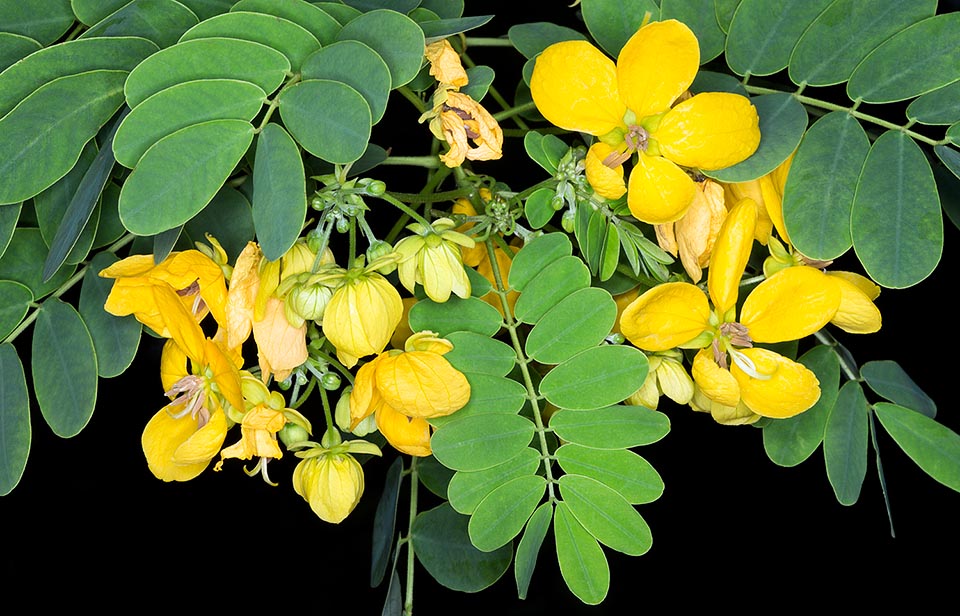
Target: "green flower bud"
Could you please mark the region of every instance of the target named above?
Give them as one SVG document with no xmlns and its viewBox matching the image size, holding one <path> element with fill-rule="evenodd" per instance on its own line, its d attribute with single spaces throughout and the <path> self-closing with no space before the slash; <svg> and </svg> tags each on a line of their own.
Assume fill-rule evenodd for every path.
<svg viewBox="0 0 960 616">
<path fill-rule="evenodd" d="M 324 390 L 333 391 L 339 388 L 341 384 L 341 377 L 337 374 L 333 372 L 326 372 L 319 381 Z"/>
<path fill-rule="evenodd" d="M 561 219 L 561 224 L 563 229 L 568 233 L 573 233 L 574 229 L 574 225 L 575 213 L 571 210 L 567 209 L 564 213 Z"/>
<path fill-rule="evenodd" d="M 288 449 L 292 444 L 305 441 L 309 439 L 309 434 L 306 429 L 294 423 L 287 422 L 281 430 L 277 433 L 280 440 Z"/>
</svg>

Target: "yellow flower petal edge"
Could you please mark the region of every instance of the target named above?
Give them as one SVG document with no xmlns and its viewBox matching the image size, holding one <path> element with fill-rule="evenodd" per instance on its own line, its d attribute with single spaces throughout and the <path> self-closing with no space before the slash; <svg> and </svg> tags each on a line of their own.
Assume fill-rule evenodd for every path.
<svg viewBox="0 0 960 616">
<path fill-rule="evenodd" d="M 378 428 L 386 440 L 396 449 L 409 455 L 422 457 L 429 456 L 432 452 L 430 444 L 430 425 L 424 418 L 411 418 L 403 414 L 386 404 L 381 404 L 376 411 L 376 420 Z"/>
<path fill-rule="evenodd" d="M 724 220 L 717 237 L 711 256 L 708 275 L 708 288 L 710 297 L 719 314 L 724 315 L 736 306 L 740 282 L 748 262 L 754 238 L 754 231 L 757 219 L 757 204 L 751 199 L 743 199 L 732 208 Z"/>
<path fill-rule="evenodd" d="M 433 418 L 448 415 L 461 408 L 470 400 L 470 386 L 463 374 L 457 370 L 441 355 L 427 351 L 412 351 L 382 357 L 376 373 L 377 388 L 387 404 L 409 417 Z"/>
<path fill-rule="evenodd" d="M 737 381 L 728 370 L 722 368 L 712 359 L 713 352 L 711 348 L 706 348 L 699 351 L 695 357 L 691 368 L 692 376 L 702 393 L 716 403 L 726 406 L 736 407 L 740 400 L 740 389 Z"/>
<path fill-rule="evenodd" d="M 537 57 L 530 84 L 532 98 L 541 114 L 550 122 L 567 130 L 583 132 L 598 136 L 603 135 L 622 125 L 626 108 L 619 95 L 617 84 L 617 70 L 613 61 L 587 41 L 564 41 L 549 46 Z"/>
<path fill-rule="evenodd" d="M 647 24 L 636 32 L 622 48 L 616 64 L 617 80 L 621 97 L 626 106 L 640 118 L 664 112 L 692 83 L 699 68 L 700 60 L 699 44 L 695 35 L 685 24 L 672 19 Z"/>
<path fill-rule="evenodd" d="M 748 98 L 737 94 L 716 92 L 699 94 L 675 106 L 664 116 L 655 130 L 651 132 L 651 137 L 657 141 L 661 155 L 680 165 L 708 170 L 721 169 L 743 161 L 755 152 L 760 142 L 759 118 L 755 108 Z"/>
<path fill-rule="evenodd" d="M 602 142 L 596 142 L 589 149 L 585 158 L 585 173 L 587 180 L 596 193 L 607 199 L 614 200 L 622 196 L 627 190 L 623 177 L 624 173 L 622 165 L 619 165 L 615 168 L 610 168 L 602 162 L 614 149 L 610 146 Z"/>
<path fill-rule="evenodd" d="M 799 339 L 812 334 L 819 330 L 833 318 L 840 304 L 841 294 L 838 282 L 817 269 L 807 266 L 797 266 L 784 269 L 759 284 L 745 300 L 740 315 L 740 323 L 748 328 L 751 339 L 755 342 L 770 343 Z"/>
<path fill-rule="evenodd" d="M 767 349 L 757 348 L 751 348 L 741 350 L 754 364 L 759 372 L 770 377 L 765 379 L 757 379 L 745 373 L 735 363 L 731 368 L 731 372 L 739 384 L 743 403 L 756 413 L 765 417 L 780 418 L 791 417 L 807 410 L 816 403 L 820 395 L 819 382 L 815 374 L 804 366 Z"/>
<path fill-rule="evenodd" d="M 663 351 L 677 347 L 694 339 L 709 327 L 710 309 L 707 298 L 699 288 L 692 284 L 681 282 L 672 282 L 655 286 L 641 295 L 623 310 L 620 320 L 620 328 L 623 335 L 638 348 L 648 351 Z"/>
<path fill-rule="evenodd" d="M 631 212 L 638 220 L 652 224 L 661 224 L 676 221 L 684 215 L 691 203 L 697 190 L 696 184 L 685 172 L 672 162 L 660 156 L 651 156 L 641 153 L 636 164 L 631 171 L 628 183 L 628 205 Z"/>
<path fill-rule="evenodd" d="M 834 325 L 850 333 L 864 334 L 877 332 L 881 328 L 882 322 L 881 314 L 868 293 L 860 286 L 841 274 L 851 274 L 846 272 L 830 272 L 826 274 L 837 283 L 841 294 L 839 307 L 830 322 Z M 872 284 L 868 279 L 861 277 L 867 283 Z"/>
</svg>

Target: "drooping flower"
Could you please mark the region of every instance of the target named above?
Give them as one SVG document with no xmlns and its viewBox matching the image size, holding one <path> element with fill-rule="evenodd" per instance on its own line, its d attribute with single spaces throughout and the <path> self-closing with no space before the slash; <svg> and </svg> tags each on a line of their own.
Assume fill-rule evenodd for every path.
<svg viewBox="0 0 960 616">
<path fill-rule="evenodd" d="M 452 343 L 432 332 L 418 332 L 406 341 L 405 350 L 390 350 L 359 368 L 350 397 L 351 428 L 375 413 L 377 426 L 388 442 L 401 452 L 416 456 L 430 456 L 430 426 L 427 419 L 449 415 L 466 405 L 470 396 L 470 386 L 464 375 L 453 367 L 442 355 L 453 349 Z"/>
<path fill-rule="evenodd" d="M 657 409 L 660 396 L 665 395 L 678 404 L 684 405 L 690 403 L 694 393 L 694 382 L 681 363 L 682 354 L 677 351 L 665 351 L 660 353 L 653 353 L 647 356 L 649 362 L 647 376 L 641 388 L 627 399 L 628 404 L 640 405 L 653 409 Z"/>
<path fill-rule="evenodd" d="M 577 40 L 554 43 L 538 56 L 531 80 L 531 93 L 538 108 L 547 120 L 566 130 L 584 132 L 600 138 L 589 156 L 600 158 L 607 167 L 614 171 L 634 154 L 638 154 L 627 185 L 627 201 L 632 214 L 641 221 L 657 224 L 675 221 L 683 215 L 693 199 L 696 186 L 684 168 L 714 170 L 733 165 L 749 157 L 759 145 L 759 118 L 748 98 L 733 93 L 701 93 L 676 103 L 691 85 L 699 67 L 699 45 L 690 28 L 675 19 L 643 25 L 623 47 L 616 64 L 589 42 Z M 614 177 L 594 164 L 587 167 L 587 180 L 610 199 L 621 189 Z"/>
<path fill-rule="evenodd" d="M 362 496 L 365 486 L 363 469 L 354 457 L 348 453 L 327 453 L 303 459 L 295 468 L 292 479 L 294 490 L 307 501 L 316 515 L 325 521 L 332 523 L 340 523 L 353 511 Z"/>
<path fill-rule="evenodd" d="M 753 343 L 773 343 L 799 339 L 816 332 L 829 322 L 837 312 L 841 291 L 833 279 L 817 269 L 809 267 L 788 268 L 760 283 L 745 299 L 738 318 L 736 312 L 739 285 L 750 253 L 757 216 L 757 205 L 746 198 L 733 208 L 721 227 L 709 266 L 707 285 L 710 298 L 697 286 L 683 282 L 664 283 L 648 290 L 625 309 L 621 318 L 621 329 L 625 337 L 641 349 L 655 352 L 678 348 L 700 348 L 691 371 L 699 393 L 718 404 L 735 409 L 742 403 L 750 412 L 766 417 L 785 418 L 807 410 L 819 399 L 819 386 L 815 375 L 804 366 L 767 349 L 753 347 Z"/>
<path fill-rule="evenodd" d="M 420 223 L 412 223 L 406 227 L 415 234 L 405 237 L 397 242 L 394 248 L 401 258 L 397 267 L 400 281 L 409 292 L 413 293 L 417 283 L 421 284 L 428 297 L 435 302 L 442 303 L 447 301 L 452 293 L 462 298 L 470 297 L 471 290 L 470 281 L 464 269 L 460 247 L 474 248 L 474 241 L 470 238 L 454 229 L 455 224 L 450 218 L 441 218 L 432 222 L 429 228 Z"/>
<path fill-rule="evenodd" d="M 447 39 L 442 39 L 425 46 L 425 57 L 430 65 L 429 73 L 440 83 L 453 85 L 459 88 L 468 84 L 468 76 L 462 65 L 459 55 L 453 48 Z"/>
<path fill-rule="evenodd" d="M 724 202 L 723 188 L 716 182 L 708 179 L 697 183 L 697 188 L 692 202 L 686 213 L 676 222 L 655 225 L 655 231 L 660 247 L 674 256 L 679 256 L 684 268 L 693 283 L 699 282 L 702 276 L 702 269 L 708 265 L 715 241 L 727 212 Z"/>
</svg>

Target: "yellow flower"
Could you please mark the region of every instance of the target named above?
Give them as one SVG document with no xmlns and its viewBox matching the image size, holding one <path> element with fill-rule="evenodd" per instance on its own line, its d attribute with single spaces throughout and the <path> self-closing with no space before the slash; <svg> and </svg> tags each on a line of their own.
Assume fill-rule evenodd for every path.
<svg viewBox="0 0 960 616">
<path fill-rule="evenodd" d="M 459 88 L 468 84 L 468 77 L 463 67 L 459 56 L 446 38 L 426 45 L 425 56 L 430 64 L 429 74 L 442 84 L 448 84 Z"/>
<path fill-rule="evenodd" d="M 241 412 L 244 408 L 238 368 L 226 352 L 213 340 L 203 338 L 198 326 L 194 323 L 195 335 L 201 338 L 199 355 L 183 349 L 198 346 L 169 340 L 164 346 L 161 358 L 161 378 L 165 391 L 172 401 L 152 417 L 143 430 L 141 443 L 150 471 L 157 477 L 165 481 L 187 481 L 199 475 L 216 455 L 225 439 L 228 426 L 227 410 L 235 409 Z"/>
<path fill-rule="evenodd" d="M 322 326 L 323 333 L 337 350 L 337 358 L 348 368 L 353 367 L 361 357 L 382 352 L 399 323 L 403 313 L 403 305 L 398 291 L 381 275 L 375 271 L 380 266 L 379 259 L 364 267 L 355 267 L 345 273 L 340 286 L 336 288 L 324 311 Z"/>
<path fill-rule="evenodd" d="M 644 25 L 624 45 L 616 64 L 587 41 L 565 41 L 551 45 L 538 56 L 531 80 L 531 92 L 536 105 L 547 120 L 564 129 L 592 134 L 613 150 L 597 147 L 591 156 L 603 156 L 603 163 L 614 171 L 634 153 L 639 154 L 629 177 L 627 200 L 632 214 L 641 221 L 658 224 L 679 220 L 692 201 L 697 186 L 682 167 L 712 170 L 728 167 L 749 157 L 759 145 L 759 118 L 748 98 L 732 93 L 702 93 L 674 104 L 689 87 L 699 68 L 699 45 L 691 29 L 674 19 Z M 609 173 L 600 174 L 596 164 L 587 177 L 604 196 L 615 193 L 617 184 Z"/>
<path fill-rule="evenodd" d="M 690 403 L 694 393 L 694 383 L 690 376 L 681 364 L 682 354 L 677 351 L 649 355 L 648 374 L 641 388 L 627 399 L 628 404 L 638 405 L 657 410 L 660 395 L 665 395 L 676 403 L 683 405 Z"/>
<path fill-rule="evenodd" d="M 419 332 L 406 340 L 405 351 L 392 350 L 382 354 L 359 369 L 350 396 L 351 427 L 355 427 L 368 416 L 375 414 L 378 428 L 390 444 L 400 451 L 415 456 L 430 456 L 430 428 L 427 419 L 449 415 L 467 404 L 470 396 L 470 386 L 464 375 L 450 365 L 443 355 L 454 347 L 450 342 L 437 336 L 435 332 Z"/>
<path fill-rule="evenodd" d="M 295 468 L 292 479 L 294 490 L 308 502 L 314 513 L 323 520 L 335 524 L 345 519 L 357 505 L 364 491 L 364 476 L 362 467 L 355 458 L 347 453 L 326 453 L 304 459 Z"/>
<path fill-rule="evenodd" d="M 429 228 L 417 222 L 406 227 L 415 234 L 401 239 L 395 246 L 395 251 L 400 254 L 401 259 L 397 267 L 400 281 L 407 290 L 413 293 L 417 283 L 422 285 L 428 297 L 435 302 L 442 303 L 447 301 L 452 293 L 462 298 L 470 297 L 471 285 L 462 262 L 461 247 L 474 248 L 474 240 L 454 230 L 454 222 L 448 218 L 435 219 Z"/>
<path fill-rule="evenodd" d="M 645 351 L 664 351 L 678 347 L 701 349 L 693 361 L 692 376 L 700 393 L 717 404 L 735 409 L 741 404 L 756 415 L 778 418 L 788 417 L 807 410 L 819 399 L 819 384 L 814 374 L 802 365 L 766 349 L 752 347 L 753 343 L 772 343 L 798 339 L 816 332 L 833 318 L 839 308 L 841 292 L 838 284 L 822 272 L 810 267 L 788 268 L 761 282 L 745 299 L 737 321 L 736 308 L 739 284 L 749 257 L 757 215 L 757 205 L 747 198 L 732 209 L 722 226 L 710 261 L 707 284 L 710 298 L 697 286 L 683 282 L 664 283 L 648 290 L 625 309 L 621 318 L 621 329 L 625 337 Z"/>
<path fill-rule="evenodd" d="M 755 239 L 765 246 L 774 228 L 780 238 L 789 244 L 789 240 L 782 215 L 782 199 L 787 176 L 793 157 L 792 153 L 788 158 L 772 171 L 761 177 L 751 181 L 736 183 L 722 183 L 727 203 L 734 204 L 745 198 L 749 198 L 758 204 L 758 220 L 755 231 Z"/>
<path fill-rule="evenodd" d="M 171 254 L 159 264 L 155 264 L 152 255 L 134 255 L 121 260 L 98 272 L 101 277 L 115 279 L 114 284 L 104 306 L 105 311 L 118 316 L 133 315 L 142 323 L 162 337 L 171 337 L 166 316 L 158 307 L 156 297 L 157 293 L 168 295 L 172 293 L 193 316 L 198 323 L 207 314 L 211 312 L 218 323 L 225 323 L 225 307 L 227 292 L 223 271 L 220 266 L 209 257 L 196 249 Z"/>
<path fill-rule="evenodd" d="M 687 212 L 677 222 L 655 225 L 655 231 L 660 247 L 674 256 L 679 256 L 684 268 L 693 283 L 699 282 L 702 276 L 702 268 L 708 265 L 715 241 L 727 212 L 724 202 L 724 192 L 722 187 L 714 181 L 708 179 L 698 183 L 694 198 Z"/>
</svg>

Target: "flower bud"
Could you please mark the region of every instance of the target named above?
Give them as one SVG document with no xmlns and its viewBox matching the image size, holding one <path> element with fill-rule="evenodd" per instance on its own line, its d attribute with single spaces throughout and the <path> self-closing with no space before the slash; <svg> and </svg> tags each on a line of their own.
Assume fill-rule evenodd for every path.
<svg viewBox="0 0 960 616">
<path fill-rule="evenodd" d="M 332 289 L 319 283 L 314 285 L 300 285 L 293 288 L 285 298 L 286 308 L 294 314 L 299 316 L 303 320 L 320 320 L 328 302 L 332 296 Z"/>
<path fill-rule="evenodd" d="M 394 251 L 393 247 L 390 243 L 380 240 L 375 240 L 370 245 L 365 252 L 368 264 L 379 258 L 387 255 Z M 376 270 L 379 274 L 388 275 L 396 270 L 396 262 L 391 262 L 386 265 Z"/>
<path fill-rule="evenodd" d="M 325 521 L 336 524 L 345 519 L 357 505 L 363 493 L 364 487 L 364 477 L 361 465 L 350 454 L 338 454 L 327 453 L 303 460 L 297 466 L 293 475 L 293 484 L 295 491 L 307 501 L 316 515 Z"/>
<path fill-rule="evenodd" d="M 319 381 L 324 390 L 333 391 L 339 388 L 342 380 L 338 374 L 331 372 L 326 372 Z"/>
<path fill-rule="evenodd" d="M 574 229 L 574 225 L 575 213 L 571 210 L 567 209 L 563 214 L 561 220 L 561 225 L 564 230 L 568 233 L 573 233 Z"/>
<path fill-rule="evenodd" d="M 308 440 L 309 434 L 306 429 L 292 422 L 287 422 L 284 426 L 278 433 L 279 440 L 288 448 L 295 443 L 302 442 Z"/>
</svg>

